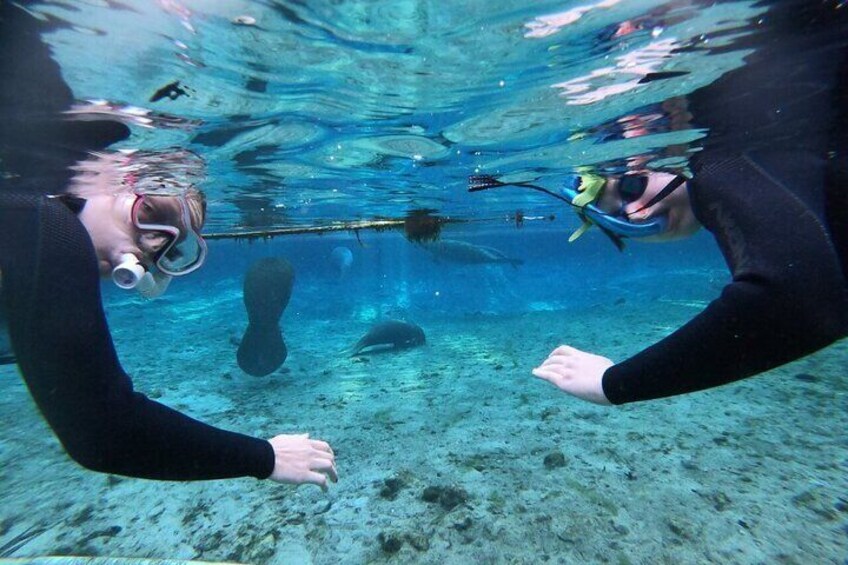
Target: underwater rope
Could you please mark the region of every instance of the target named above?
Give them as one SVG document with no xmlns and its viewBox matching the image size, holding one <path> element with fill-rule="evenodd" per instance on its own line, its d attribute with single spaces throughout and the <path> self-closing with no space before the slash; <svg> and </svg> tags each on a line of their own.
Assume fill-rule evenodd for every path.
<svg viewBox="0 0 848 565">
<path fill-rule="evenodd" d="M 205 240 L 246 239 L 268 239 L 280 236 L 312 234 L 320 234 L 345 231 L 356 232 L 363 230 L 383 231 L 388 230 L 405 230 L 407 222 L 406 218 L 392 219 L 382 219 L 338 222 L 326 225 L 310 226 L 296 226 L 245 231 L 219 232 L 206 233 L 202 235 Z M 516 214 L 506 217 L 502 216 L 486 218 L 468 218 L 460 219 L 456 218 L 440 217 L 439 222 L 443 224 L 470 224 L 499 223 L 505 221 L 515 222 L 517 226 L 522 222 L 537 220 L 550 221 L 554 220 L 554 215 L 536 216 L 526 216 L 518 211 Z"/>
</svg>

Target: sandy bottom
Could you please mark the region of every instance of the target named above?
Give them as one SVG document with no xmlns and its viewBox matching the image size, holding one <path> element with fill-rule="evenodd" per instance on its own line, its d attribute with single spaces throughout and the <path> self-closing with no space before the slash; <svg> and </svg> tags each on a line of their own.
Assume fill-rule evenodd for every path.
<svg viewBox="0 0 848 565">
<path fill-rule="evenodd" d="M 562 341 L 620 359 L 665 335 L 704 305 L 673 300 L 663 303 L 660 322 L 656 303 L 634 301 L 567 312 L 537 312 L 508 317 L 480 314 L 422 322 L 429 344 L 409 351 L 346 359 L 338 354 L 367 328 L 365 323 L 309 320 L 287 311 L 285 327 L 290 356 L 280 373 L 257 380 L 238 371 L 234 353 L 242 316 L 238 292 L 223 292 L 216 309 L 227 322 L 211 323 L 202 301 L 167 304 L 155 312 L 137 303 L 118 304 L 110 315 L 120 356 L 140 391 L 212 424 L 262 437 L 302 431 L 329 441 L 336 451 L 340 480 L 327 494 L 314 486 L 293 487 L 247 479 L 193 483 L 162 483 L 89 473 L 68 459 L 43 421 L 13 367 L 0 367 L 0 481 L 0 555 L 19 557 L 50 554 L 127 556 L 235 561 L 254 564 L 419 563 L 844 563 L 848 553 L 848 343 L 844 342 L 772 373 L 708 392 L 611 409 L 578 402 L 530 375 L 530 368 Z"/>
</svg>

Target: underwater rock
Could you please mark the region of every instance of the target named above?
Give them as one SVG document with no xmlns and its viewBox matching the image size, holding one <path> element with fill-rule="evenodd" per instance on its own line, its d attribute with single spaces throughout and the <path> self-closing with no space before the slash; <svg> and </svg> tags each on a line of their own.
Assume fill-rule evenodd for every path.
<svg viewBox="0 0 848 565">
<path fill-rule="evenodd" d="M 405 486 L 405 482 L 401 479 L 396 477 L 392 477 L 384 480 L 383 486 L 380 491 L 380 497 L 389 500 L 395 500 L 400 490 Z"/>
<path fill-rule="evenodd" d="M 567 462 L 563 452 L 556 451 L 548 454 L 544 457 L 543 462 L 545 468 L 549 470 L 559 468 L 565 466 Z"/>
<path fill-rule="evenodd" d="M 421 499 L 426 502 L 430 503 L 434 503 L 438 501 L 441 490 L 441 487 L 431 486 L 427 486 L 422 493 Z"/>
<path fill-rule="evenodd" d="M 424 332 L 418 325 L 398 320 L 391 320 L 375 324 L 351 349 L 350 356 L 359 355 L 364 349 L 378 346 L 382 349 L 391 349 L 398 350 L 423 345 L 426 341 Z"/>
<path fill-rule="evenodd" d="M 667 526 L 672 533 L 681 538 L 688 540 L 692 539 L 691 531 L 693 526 L 680 518 L 673 517 L 669 517 L 666 522 Z"/>
<path fill-rule="evenodd" d="M 407 542 L 415 549 L 419 551 L 427 551 L 430 546 L 430 541 L 428 536 L 422 533 L 407 533 L 405 536 Z"/>
<path fill-rule="evenodd" d="M 438 503 L 444 510 L 449 511 L 461 504 L 465 503 L 468 499 L 468 495 L 466 491 L 462 489 L 448 486 L 429 486 L 424 489 L 421 498 L 422 500 L 429 503 Z"/>
<path fill-rule="evenodd" d="M 380 544 L 381 549 L 385 552 L 390 554 L 397 553 L 402 548 L 404 541 L 402 537 L 392 532 L 387 533 L 385 532 L 380 532 L 377 537 L 377 539 Z"/>
<path fill-rule="evenodd" d="M 452 527 L 458 531 L 465 531 L 470 529 L 473 524 L 473 520 L 469 516 L 465 516 L 464 518 L 454 523 Z"/>
<path fill-rule="evenodd" d="M 731 500 L 725 493 L 720 491 L 715 492 L 710 494 L 709 498 L 712 503 L 714 508 L 718 511 L 723 511 L 729 508 L 731 504 Z"/>
<path fill-rule="evenodd" d="M 279 324 L 280 319 L 289 301 L 294 281 L 294 270 L 289 262 L 281 258 L 267 258 L 256 262 L 249 269 L 245 277 L 243 297 L 249 320 L 248 326 L 237 350 L 237 359 L 240 369 L 253 376 L 266 376 L 281 366 L 287 357 L 287 350 Z"/>
<path fill-rule="evenodd" d="M 451 515 L 453 519 L 448 526 L 456 535 L 449 537 L 464 545 L 468 545 L 477 541 L 482 537 L 494 540 L 498 538 L 491 535 L 491 530 L 487 528 L 485 523 L 481 522 L 471 515 L 470 509 L 466 507 L 458 510 L 457 512 Z"/>
</svg>

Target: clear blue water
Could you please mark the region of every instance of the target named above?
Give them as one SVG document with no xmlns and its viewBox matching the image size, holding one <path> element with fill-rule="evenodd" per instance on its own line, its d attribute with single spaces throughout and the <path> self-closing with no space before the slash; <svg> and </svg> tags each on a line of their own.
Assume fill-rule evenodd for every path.
<svg viewBox="0 0 848 565">
<path fill-rule="evenodd" d="M 672 130 L 666 120 L 634 121 L 668 98 L 686 94 L 742 64 L 743 51 L 665 53 L 677 44 L 728 45 L 762 9 L 751 2 L 729 2 L 648 17 L 657 2 L 490 1 L 186 2 L 53 2 L 37 10 L 69 24 L 45 36 L 77 98 L 139 108 L 151 123 L 135 126 L 125 148 L 189 147 L 208 162 L 209 234 L 328 225 L 365 219 L 402 217 L 419 208 L 474 224 L 448 224 L 441 236 L 496 248 L 523 265 L 458 265 L 437 260 L 396 232 L 366 230 L 250 241 L 215 239 L 203 270 L 174 282 L 165 297 L 149 302 L 105 284 L 103 297 L 118 354 L 138 390 L 209 423 L 261 437 L 304 431 L 333 444 L 341 478 L 327 493 L 245 480 L 176 484 L 107 477 L 79 469 L 64 455 L 11 367 L 1 367 L 0 558 L 53 554 L 275 563 L 844 563 L 848 550 L 845 343 L 760 377 L 704 393 L 609 411 L 579 402 L 532 378 L 529 371 L 561 342 L 621 360 L 674 331 L 719 294 L 729 275 L 709 233 L 669 245 L 630 244 L 621 254 L 595 229 L 573 244 L 566 240 L 580 222 L 555 199 L 514 187 L 469 194 L 467 176 L 487 173 L 556 186 L 579 165 L 619 168 L 636 156 L 655 167 L 681 164 L 667 148 L 702 137 L 701 130 Z M 239 371 L 234 352 L 247 324 L 241 294 L 244 272 L 257 260 L 271 256 L 289 259 L 297 273 L 292 299 L 281 321 L 290 355 L 279 371 L 258 380 Z M 341 354 L 376 321 L 388 318 L 414 320 L 428 333 L 426 347 L 353 359 Z M 422 501 L 421 491 L 436 484 L 466 491 L 467 501 L 448 509 Z M 352 267 L 341 279 L 330 257 L 338 245 L 352 250 Z M 152 93 L 177 79 L 190 95 L 151 102 Z M 646 72 L 689 71 L 685 76 L 637 84 Z M 613 38 L 614 26 L 631 19 L 644 22 L 643 29 Z M 404 484 L 395 500 L 380 494 L 390 478 Z M 564 467 L 547 467 L 545 456 L 563 453 Z M 528 219 L 516 228 L 518 210 Z M 246 15 L 256 24 L 233 23 Z M 396 552 L 384 540 L 401 541 Z"/>
</svg>

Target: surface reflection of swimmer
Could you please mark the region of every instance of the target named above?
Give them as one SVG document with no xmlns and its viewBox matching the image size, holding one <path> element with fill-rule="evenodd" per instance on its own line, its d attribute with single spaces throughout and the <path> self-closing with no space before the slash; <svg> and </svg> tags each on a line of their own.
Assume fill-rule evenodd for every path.
<svg viewBox="0 0 848 565">
<path fill-rule="evenodd" d="M 207 249 L 199 233 L 205 218 L 205 199 L 194 186 L 199 159 L 187 152 L 87 154 L 128 137 L 127 127 L 108 121 L 65 122 L 59 115 L 72 106 L 72 95 L 40 38 L 35 18 L 11 2 L 0 3 L 0 83 L 4 86 L 0 103 L 2 175 L 0 179 L 0 306 L 6 319 L 19 370 L 39 408 L 71 457 L 87 468 L 104 472 L 162 480 L 201 480 L 251 476 L 280 482 L 325 484 L 336 477 L 333 450 L 323 441 L 311 440 L 305 435 L 281 435 L 266 441 L 209 426 L 138 394 L 118 361 L 100 301 L 100 276 L 111 276 L 118 285 L 152 295 L 163 291 L 170 277 L 186 275 L 201 266 Z M 63 193 L 55 198 L 42 192 Z M 68 168 L 77 162 L 75 174 Z"/>
<path fill-rule="evenodd" d="M 775 4 L 748 37 L 739 40 L 739 49 L 761 47 L 746 58 L 747 64 L 688 96 L 695 126 L 709 128 L 710 134 L 689 161 L 693 176 L 687 183 L 669 174 L 642 172 L 596 180 L 588 176 L 577 179 L 565 194 L 576 199 L 589 184 L 600 188 L 581 211 L 591 222 L 619 234 L 618 228 L 659 241 L 690 234 L 699 222 L 715 236 L 734 279 L 703 312 L 666 338 L 620 363 L 564 345 L 556 348 L 532 374 L 579 398 L 600 404 L 618 404 L 698 391 L 755 375 L 821 349 L 848 333 L 848 75 L 848 14 L 833 3 L 786 2 Z"/>
</svg>

